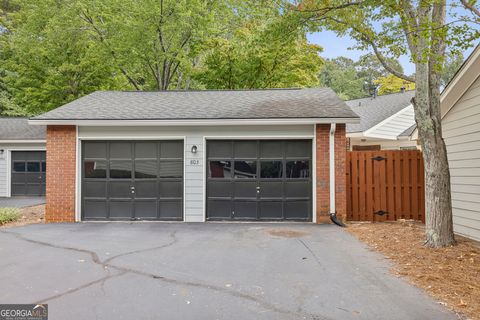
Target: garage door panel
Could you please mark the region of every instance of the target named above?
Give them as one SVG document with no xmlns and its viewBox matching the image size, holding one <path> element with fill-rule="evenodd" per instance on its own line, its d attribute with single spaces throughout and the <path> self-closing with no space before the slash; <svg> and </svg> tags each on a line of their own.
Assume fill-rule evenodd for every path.
<svg viewBox="0 0 480 320">
<path fill-rule="evenodd" d="M 231 158 L 232 156 L 232 145 L 231 141 L 212 141 L 207 144 L 207 151 L 210 158 Z"/>
<path fill-rule="evenodd" d="M 158 185 L 159 187 L 158 196 L 161 197 L 167 197 L 165 198 L 173 197 L 177 197 L 181 198 L 183 194 L 183 185 L 182 181 L 160 181 Z"/>
<path fill-rule="evenodd" d="M 312 140 L 207 140 L 207 219 L 285 220 L 290 219 L 301 220 L 311 220 L 312 185 L 310 172 L 312 149 Z M 292 200 L 300 200 L 304 201 L 288 206 L 289 212 L 286 216 L 287 202 Z M 233 166 L 233 174 L 228 170 Z M 232 215 L 231 210 L 235 211 Z"/>
<path fill-rule="evenodd" d="M 207 196 L 210 197 L 226 197 L 230 198 L 233 194 L 233 186 L 231 182 L 229 181 L 222 181 L 215 180 L 207 182 Z"/>
<path fill-rule="evenodd" d="M 25 174 L 25 179 L 27 183 L 32 183 L 36 184 L 41 183 L 43 177 L 41 173 L 40 172 L 36 173 L 33 173 L 29 172 Z"/>
<path fill-rule="evenodd" d="M 251 158 L 256 159 L 257 157 L 257 141 L 255 140 L 249 141 L 251 140 L 248 140 L 244 141 L 236 141 L 234 144 L 234 158 L 240 159 L 242 158 L 246 159 Z"/>
<path fill-rule="evenodd" d="M 310 141 L 302 140 L 292 140 L 290 141 L 286 141 L 286 147 L 285 154 L 287 158 L 309 158 L 311 155 L 312 146 Z"/>
<path fill-rule="evenodd" d="M 207 202 L 208 210 L 207 214 L 209 218 L 213 218 L 214 219 L 219 218 L 224 219 L 228 219 L 231 217 L 232 209 L 232 202 L 230 201 L 215 200 L 211 200 Z"/>
<path fill-rule="evenodd" d="M 256 201 L 235 201 L 234 204 L 234 217 L 237 219 L 247 219 L 251 220 L 253 219 L 257 219 L 257 205 Z"/>
<path fill-rule="evenodd" d="M 183 202 L 179 200 L 175 201 L 168 201 L 163 200 L 159 201 L 159 217 L 163 219 L 172 219 L 181 220 L 182 218 L 183 206 Z"/>
<path fill-rule="evenodd" d="M 160 158 L 163 159 L 182 159 L 183 157 L 183 148 L 184 144 L 183 141 L 165 141 L 160 144 Z"/>
<path fill-rule="evenodd" d="M 155 142 L 136 142 L 135 145 L 135 159 L 156 159 L 158 155 L 157 145 L 159 145 Z"/>
<path fill-rule="evenodd" d="M 87 219 L 141 219 L 152 220 L 156 219 L 181 220 L 183 216 L 183 141 L 84 141 L 82 145 L 83 165 L 82 194 L 82 218 Z"/>
<path fill-rule="evenodd" d="M 109 212 L 110 218 L 124 219 L 130 219 L 132 216 L 133 208 L 132 201 L 126 201 L 110 200 L 109 203 Z"/>
<path fill-rule="evenodd" d="M 257 189 L 256 191 L 257 184 L 255 180 L 253 181 L 236 180 L 234 184 L 234 197 L 237 198 L 251 198 L 256 199 L 257 195 Z"/>
<path fill-rule="evenodd" d="M 259 219 L 267 220 L 278 219 L 282 219 L 283 215 L 283 203 L 280 201 L 267 201 L 263 202 L 259 202 Z"/>
<path fill-rule="evenodd" d="M 283 141 L 279 140 L 275 140 L 273 141 L 260 141 L 260 158 L 264 159 L 277 158 L 282 158 L 283 156 Z"/>
<path fill-rule="evenodd" d="M 45 151 L 12 151 L 11 156 L 12 157 L 10 178 L 11 176 L 11 196 L 41 196 L 45 195 L 45 173 L 46 169 L 45 158 Z"/>
<path fill-rule="evenodd" d="M 110 148 L 109 151 L 109 155 L 110 159 L 131 159 L 132 157 L 132 143 L 128 142 L 110 142 L 109 144 Z"/>
<path fill-rule="evenodd" d="M 106 217 L 107 215 L 107 205 L 106 201 L 102 200 L 101 201 L 89 200 L 85 200 L 83 204 L 85 212 L 85 218 L 93 218 L 102 219 Z"/>
<path fill-rule="evenodd" d="M 288 219 L 304 219 L 308 218 L 307 212 L 308 214 L 310 207 L 310 202 L 308 201 L 287 201 L 285 205 L 285 218 Z"/>
<path fill-rule="evenodd" d="M 287 198 L 301 198 L 310 197 L 311 191 L 311 183 L 308 181 L 287 181 L 285 187 L 285 194 Z"/>
<path fill-rule="evenodd" d="M 259 194 L 260 198 L 282 198 L 283 196 L 283 189 L 284 183 L 280 181 L 260 181 L 259 186 L 260 184 L 260 192 Z"/>
<path fill-rule="evenodd" d="M 157 190 L 157 181 L 137 181 L 139 180 L 135 181 L 135 198 L 157 198 L 158 193 Z"/>
<path fill-rule="evenodd" d="M 35 196 L 39 196 L 44 195 L 44 191 L 46 189 L 40 184 L 27 184 L 26 187 L 26 195 Z"/>
<path fill-rule="evenodd" d="M 141 201 L 135 201 L 134 204 L 134 208 L 135 216 L 136 218 L 145 219 L 156 219 L 157 217 L 157 201 L 155 200 L 149 200 L 147 201 L 143 200 Z"/>
<path fill-rule="evenodd" d="M 107 144 L 104 142 L 89 142 L 85 144 L 84 145 L 84 150 L 83 152 L 84 158 L 91 158 L 106 159 L 107 157 Z"/>
<path fill-rule="evenodd" d="M 11 194 L 14 195 L 27 195 L 27 191 L 26 186 L 25 184 L 12 184 L 11 189 Z"/>
<path fill-rule="evenodd" d="M 84 186 L 84 196 L 87 197 L 100 197 L 104 198 L 107 196 L 106 191 L 106 187 L 107 185 L 105 181 L 85 181 L 83 182 Z"/>
<path fill-rule="evenodd" d="M 130 181 L 110 181 L 108 187 L 108 196 L 111 198 L 131 198 L 132 196 L 132 189 L 131 191 L 132 182 Z"/>
</svg>

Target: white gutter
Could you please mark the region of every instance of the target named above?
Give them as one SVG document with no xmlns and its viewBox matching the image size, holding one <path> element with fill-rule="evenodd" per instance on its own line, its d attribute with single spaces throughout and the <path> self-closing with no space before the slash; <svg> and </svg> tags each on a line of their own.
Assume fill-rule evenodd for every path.
<svg viewBox="0 0 480 320">
<path fill-rule="evenodd" d="M 89 126 L 209 126 L 214 125 L 219 126 L 242 125 L 294 125 L 328 123 L 351 123 L 355 124 L 360 122 L 360 118 L 272 118 L 270 119 L 210 119 L 162 120 L 150 120 L 146 119 L 132 120 L 77 120 L 73 119 L 69 120 L 41 119 L 29 119 L 28 121 L 29 125 L 66 125 Z"/>
<path fill-rule="evenodd" d="M 330 213 L 331 215 L 336 213 L 335 200 L 335 138 L 336 124 L 332 123 L 330 128 L 329 143 L 329 173 L 330 177 L 329 179 L 330 185 L 329 190 L 330 188 Z"/>
</svg>

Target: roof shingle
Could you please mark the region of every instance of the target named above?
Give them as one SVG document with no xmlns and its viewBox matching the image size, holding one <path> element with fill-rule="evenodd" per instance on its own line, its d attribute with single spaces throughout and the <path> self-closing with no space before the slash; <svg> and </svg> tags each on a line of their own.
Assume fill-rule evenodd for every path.
<svg viewBox="0 0 480 320">
<path fill-rule="evenodd" d="M 0 120 L 0 140 L 46 140 L 46 126 L 30 126 L 28 123 L 28 118 L 12 117 L 2 117 Z"/>
<path fill-rule="evenodd" d="M 347 133 L 362 132 L 367 130 L 403 109 L 411 104 L 411 99 L 414 97 L 415 91 L 411 90 L 404 93 L 397 93 L 379 96 L 375 98 L 371 97 L 346 101 L 346 103 L 354 112 L 360 116 L 360 124 L 347 124 Z"/>
<path fill-rule="evenodd" d="M 251 119 L 292 118 L 359 118 L 330 88 L 316 88 L 314 89 L 279 89 L 257 90 L 215 91 L 173 91 L 151 92 L 98 91 L 78 99 L 51 111 L 33 118 L 33 120 L 174 120 L 219 119 Z"/>
</svg>

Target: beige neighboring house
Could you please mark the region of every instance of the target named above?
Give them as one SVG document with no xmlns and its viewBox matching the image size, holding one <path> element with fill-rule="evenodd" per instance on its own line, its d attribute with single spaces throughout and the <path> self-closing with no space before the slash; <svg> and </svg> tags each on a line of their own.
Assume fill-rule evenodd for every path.
<svg viewBox="0 0 480 320">
<path fill-rule="evenodd" d="M 414 91 L 406 91 L 397 93 L 379 96 L 346 101 L 347 104 L 361 119 L 359 124 L 347 124 L 347 144 L 350 150 L 388 150 L 417 149 L 417 141 L 411 137 L 415 128 L 414 111 L 410 101 L 414 95 Z"/>
<path fill-rule="evenodd" d="M 441 98 L 442 123 L 443 137 L 446 143 L 451 177 L 451 183 L 454 231 L 458 234 L 480 241 L 480 46 L 477 46 L 442 93 Z"/>
</svg>

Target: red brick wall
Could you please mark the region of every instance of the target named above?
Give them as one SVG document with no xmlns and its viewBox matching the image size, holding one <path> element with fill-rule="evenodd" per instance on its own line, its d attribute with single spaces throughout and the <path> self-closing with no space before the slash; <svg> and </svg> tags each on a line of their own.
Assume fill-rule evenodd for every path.
<svg viewBox="0 0 480 320">
<path fill-rule="evenodd" d="M 346 144 L 346 128 L 345 124 L 336 124 L 335 141 L 335 175 L 336 187 L 335 185 L 336 193 L 336 209 L 337 217 L 343 221 L 347 220 L 346 219 L 347 207 L 346 200 L 347 202 L 346 185 L 346 157 L 347 153 Z"/>
<path fill-rule="evenodd" d="M 322 223 L 329 222 L 330 196 L 329 194 L 330 190 L 329 185 L 330 181 L 329 176 L 329 142 L 330 124 L 316 124 L 316 131 L 316 192 L 317 210 L 316 215 L 317 219 L 317 223 Z M 337 215 L 340 219 L 345 220 L 346 216 L 346 139 L 345 124 L 337 124 L 335 135 L 335 167 L 336 211 Z"/>
<path fill-rule="evenodd" d="M 76 130 L 75 126 L 47 126 L 47 162 L 46 185 L 46 203 L 45 218 L 47 222 L 75 222 L 75 186 L 76 164 Z"/>
</svg>

